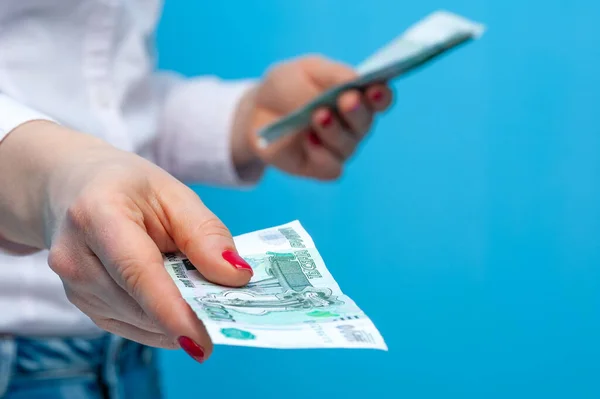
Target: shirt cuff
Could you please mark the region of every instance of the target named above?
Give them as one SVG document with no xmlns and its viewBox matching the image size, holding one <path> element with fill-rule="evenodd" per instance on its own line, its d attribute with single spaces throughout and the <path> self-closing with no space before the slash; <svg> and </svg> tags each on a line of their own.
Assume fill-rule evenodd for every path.
<svg viewBox="0 0 600 399">
<path fill-rule="evenodd" d="M 234 119 L 241 97 L 257 83 L 253 80 L 225 81 L 214 78 L 203 77 L 183 81 L 170 89 L 165 102 L 162 125 L 155 153 L 158 158 L 158 163 L 179 179 L 188 183 L 209 183 L 240 186 L 255 184 L 264 172 L 264 165 L 258 162 L 239 169 L 233 164 L 231 150 L 231 137 Z"/>
<path fill-rule="evenodd" d="M 55 122 L 53 119 L 18 102 L 4 94 L 0 93 L 0 142 L 14 129 L 24 123 L 35 120 L 45 120 Z"/>
</svg>

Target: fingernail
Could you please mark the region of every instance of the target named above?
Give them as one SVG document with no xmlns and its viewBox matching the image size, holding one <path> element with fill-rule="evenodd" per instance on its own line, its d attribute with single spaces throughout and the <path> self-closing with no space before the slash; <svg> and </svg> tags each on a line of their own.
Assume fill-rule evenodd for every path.
<svg viewBox="0 0 600 399">
<path fill-rule="evenodd" d="M 237 253 L 231 250 L 227 250 L 222 253 L 222 257 L 233 266 L 238 269 L 249 271 L 253 275 L 253 271 L 250 265 Z"/>
<path fill-rule="evenodd" d="M 322 144 L 321 140 L 314 131 L 311 131 L 308 135 L 308 139 L 312 145 L 319 146 Z"/>
<path fill-rule="evenodd" d="M 324 128 L 330 126 L 333 121 L 333 117 L 331 113 L 332 112 L 324 112 L 320 118 L 319 124 Z"/>
<path fill-rule="evenodd" d="M 192 358 L 200 363 L 204 362 L 204 349 L 194 341 L 190 337 L 182 336 L 178 338 L 179 344 L 184 351 Z"/>
<path fill-rule="evenodd" d="M 379 90 L 377 90 L 372 93 L 371 98 L 373 101 L 378 102 L 382 100 L 384 96 L 384 95 L 383 91 Z"/>
</svg>

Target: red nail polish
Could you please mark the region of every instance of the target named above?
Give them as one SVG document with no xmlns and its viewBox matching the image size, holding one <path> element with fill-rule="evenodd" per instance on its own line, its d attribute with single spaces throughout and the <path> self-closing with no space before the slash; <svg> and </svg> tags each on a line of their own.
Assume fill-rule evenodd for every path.
<svg viewBox="0 0 600 399">
<path fill-rule="evenodd" d="M 311 144 L 316 146 L 320 146 L 322 144 L 321 140 L 314 131 L 311 131 L 308 135 L 308 139 Z"/>
<path fill-rule="evenodd" d="M 184 351 L 192 358 L 200 363 L 204 362 L 204 349 L 194 341 L 188 337 L 182 336 L 178 338 L 179 344 Z"/>
<path fill-rule="evenodd" d="M 250 265 L 237 253 L 231 250 L 227 250 L 222 253 L 222 257 L 233 266 L 238 269 L 249 271 L 253 275 L 253 271 Z"/>
<path fill-rule="evenodd" d="M 333 117 L 331 113 L 332 112 L 327 112 L 320 118 L 320 122 L 319 122 L 322 127 L 327 127 L 331 125 L 333 121 Z"/>
<path fill-rule="evenodd" d="M 383 99 L 384 95 L 383 91 L 379 90 L 375 90 L 371 96 L 372 100 L 376 102 L 380 102 Z"/>
</svg>

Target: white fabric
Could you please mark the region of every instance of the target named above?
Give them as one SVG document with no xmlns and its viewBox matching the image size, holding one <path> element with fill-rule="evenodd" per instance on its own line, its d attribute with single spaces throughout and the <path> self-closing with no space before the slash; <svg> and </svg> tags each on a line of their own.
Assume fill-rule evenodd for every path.
<svg viewBox="0 0 600 399">
<path fill-rule="evenodd" d="M 0 141 L 11 131 L 18 126 L 26 122 L 34 120 L 44 120 L 53 121 L 51 118 L 43 114 L 15 101 L 11 98 L 0 93 Z"/>
<path fill-rule="evenodd" d="M 119 148 L 141 154 L 187 182 L 204 182 L 228 184 L 251 184 L 258 175 L 257 170 L 235 171 L 230 156 L 230 134 L 233 113 L 240 97 L 254 81 L 223 82 L 213 76 L 188 79 L 156 72 L 151 42 L 162 5 L 159 0 L 4 0 L 0 6 L 0 136 L 4 136 L 21 123 L 34 119 L 52 119 L 63 125 L 98 136 Z M 0 333 L 31 335 L 74 335 L 99 332 L 94 323 L 67 301 L 60 279 L 47 267 L 47 251 L 42 251 L 31 255 L 15 256 L 6 252 L 0 253 Z"/>
</svg>

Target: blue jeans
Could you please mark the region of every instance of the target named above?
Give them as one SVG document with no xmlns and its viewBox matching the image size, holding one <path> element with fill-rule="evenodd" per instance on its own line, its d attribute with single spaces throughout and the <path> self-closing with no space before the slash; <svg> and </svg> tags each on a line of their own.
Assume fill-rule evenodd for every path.
<svg viewBox="0 0 600 399">
<path fill-rule="evenodd" d="M 56 399 L 60 398 L 97 399 L 161 398 L 161 393 L 157 365 L 156 350 L 113 335 L 107 334 L 97 338 L 40 338 L 0 337 L 0 399 Z"/>
</svg>

